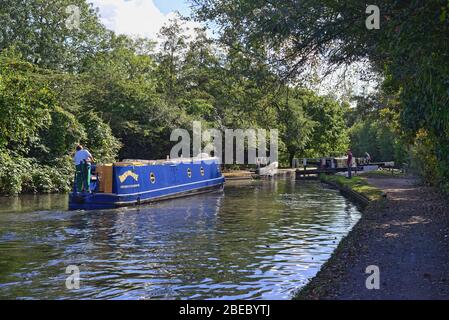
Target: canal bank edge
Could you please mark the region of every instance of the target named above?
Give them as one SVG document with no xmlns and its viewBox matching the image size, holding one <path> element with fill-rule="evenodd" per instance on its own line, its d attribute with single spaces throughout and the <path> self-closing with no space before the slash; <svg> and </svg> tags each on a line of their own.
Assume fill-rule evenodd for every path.
<svg viewBox="0 0 449 320">
<path fill-rule="evenodd" d="M 354 244 L 358 243 L 358 236 L 363 230 L 363 220 L 367 218 L 365 213 L 369 210 L 381 210 L 387 195 L 385 192 L 371 185 L 363 177 L 354 177 L 351 179 L 341 176 L 320 175 L 320 181 L 338 189 L 345 196 L 362 208 L 362 215 L 360 219 L 350 232 L 343 238 L 329 259 L 323 265 L 318 273 L 303 287 L 299 289 L 293 296 L 292 300 L 316 300 L 324 297 L 329 298 L 335 295 L 339 283 L 344 274 L 345 266 L 355 254 Z"/>
<path fill-rule="evenodd" d="M 355 176 L 350 179 L 343 176 L 335 175 L 323 175 L 323 174 L 319 176 L 320 181 L 336 188 L 345 196 L 363 208 L 366 208 L 370 203 L 375 201 L 379 201 L 386 198 L 386 193 L 380 189 L 374 186 L 369 184 L 365 178 L 359 176 Z"/>
</svg>

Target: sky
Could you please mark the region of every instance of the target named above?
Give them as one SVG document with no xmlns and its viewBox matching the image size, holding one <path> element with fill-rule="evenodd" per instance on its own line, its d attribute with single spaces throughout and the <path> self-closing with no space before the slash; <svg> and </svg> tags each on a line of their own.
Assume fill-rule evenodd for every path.
<svg viewBox="0 0 449 320">
<path fill-rule="evenodd" d="M 175 10 L 183 15 L 188 16 L 191 12 L 187 0 L 87 0 L 99 9 L 101 20 L 107 28 L 112 30 L 119 34 L 125 34 L 131 36 L 135 36 L 155 38 L 161 27 L 170 19 L 175 17 Z M 191 31 L 195 27 L 201 26 L 197 23 L 193 22 L 187 22 L 186 25 Z"/>
</svg>

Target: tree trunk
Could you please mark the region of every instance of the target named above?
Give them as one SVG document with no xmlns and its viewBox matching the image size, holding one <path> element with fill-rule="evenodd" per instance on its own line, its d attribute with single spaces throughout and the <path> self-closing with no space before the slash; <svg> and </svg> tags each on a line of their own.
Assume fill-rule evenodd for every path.
<svg viewBox="0 0 449 320">
<path fill-rule="evenodd" d="M 293 152 L 289 152 L 289 166 L 292 167 L 292 163 L 295 156 L 295 153 Z"/>
</svg>

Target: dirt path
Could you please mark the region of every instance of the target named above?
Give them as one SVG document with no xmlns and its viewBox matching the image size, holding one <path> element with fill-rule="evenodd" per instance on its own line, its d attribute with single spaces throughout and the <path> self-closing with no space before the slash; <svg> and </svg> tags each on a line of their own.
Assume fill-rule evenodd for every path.
<svg viewBox="0 0 449 320">
<path fill-rule="evenodd" d="M 368 207 L 360 221 L 341 244 L 335 254 L 301 294 L 302 298 L 313 299 L 449 299 L 449 203 L 432 188 L 419 186 L 413 178 L 369 178 L 370 183 L 384 190 L 387 194 L 387 200 L 382 204 L 378 204 Z M 364 284 L 369 275 L 364 271 L 368 265 L 377 265 L 380 271 L 380 290 L 368 290 Z"/>
</svg>

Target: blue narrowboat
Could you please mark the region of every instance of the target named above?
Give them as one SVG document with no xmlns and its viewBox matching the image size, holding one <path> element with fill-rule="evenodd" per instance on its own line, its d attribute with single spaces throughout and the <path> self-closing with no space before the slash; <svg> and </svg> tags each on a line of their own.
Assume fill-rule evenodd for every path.
<svg viewBox="0 0 449 320">
<path fill-rule="evenodd" d="M 92 174 L 89 191 L 77 191 L 75 182 L 73 191 L 69 196 L 69 210 L 82 209 L 86 210 L 93 209 L 107 209 L 135 205 L 184 196 L 206 192 L 222 188 L 225 180 L 220 169 L 220 163 L 218 158 L 201 155 L 193 158 L 183 158 L 168 160 L 126 160 L 112 164 L 98 165 L 92 165 Z"/>
</svg>

